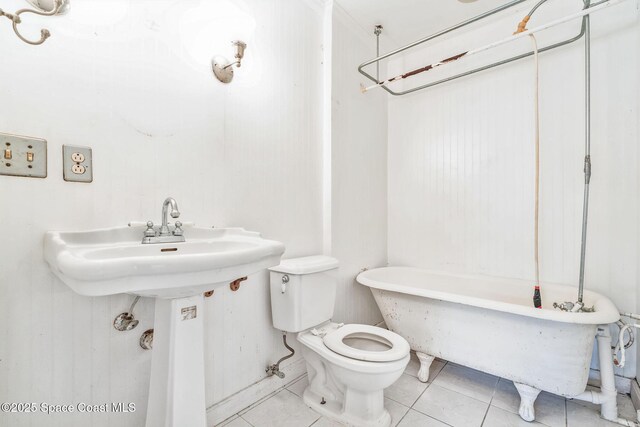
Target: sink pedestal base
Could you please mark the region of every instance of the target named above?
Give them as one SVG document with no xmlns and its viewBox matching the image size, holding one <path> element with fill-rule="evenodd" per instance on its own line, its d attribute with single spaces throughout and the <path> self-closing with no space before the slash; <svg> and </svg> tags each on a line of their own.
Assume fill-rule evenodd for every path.
<svg viewBox="0 0 640 427">
<path fill-rule="evenodd" d="M 206 427 L 206 413 L 204 367 L 203 322 L 203 295 L 174 299 L 164 299 L 156 298 L 153 346 L 150 387 L 146 423 L 146 427 Z"/>
</svg>

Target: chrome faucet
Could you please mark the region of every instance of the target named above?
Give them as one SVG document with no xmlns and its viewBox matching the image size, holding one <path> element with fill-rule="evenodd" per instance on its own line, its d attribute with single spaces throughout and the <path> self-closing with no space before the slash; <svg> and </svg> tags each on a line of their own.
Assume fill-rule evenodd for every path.
<svg viewBox="0 0 640 427">
<path fill-rule="evenodd" d="M 169 208 L 171 208 L 170 214 L 172 218 L 178 218 L 180 214 L 177 203 L 172 197 L 168 197 L 163 203 L 162 210 L 162 224 L 158 230 L 155 230 L 153 222 L 148 221 L 142 242 L 143 244 L 158 243 L 165 243 L 184 242 L 185 240 L 182 228 L 182 224 L 180 221 L 176 221 L 174 230 L 170 230 L 168 220 Z"/>
<path fill-rule="evenodd" d="M 168 225 L 168 207 L 171 206 L 171 217 L 175 219 L 180 217 L 180 213 L 178 209 L 177 202 L 172 197 L 168 197 L 163 203 L 162 212 L 162 224 L 158 234 L 161 236 L 165 236 L 170 235 L 170 231 Z"/>
</svg>

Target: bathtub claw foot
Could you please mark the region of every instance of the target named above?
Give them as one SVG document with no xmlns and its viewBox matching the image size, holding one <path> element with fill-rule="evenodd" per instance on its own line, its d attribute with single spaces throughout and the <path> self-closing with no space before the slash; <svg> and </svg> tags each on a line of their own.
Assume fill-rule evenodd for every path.
<svg viewBox="0 0 640 427">
<path fill-rule="evenodd" d="M 427 383 L 429 379 L 430 367 L 435 358 L 434 356 L 431 356 L 425 353 L 417 352 L 416 353 L 420 363 L 420 368 L 418 374 L 418 378 L 422 383 Z"/>
<path fill-rule="evenodd" d="M 513 382 L 520 396 L 521 400 L 519 408 L 519 413 L 522 419 L 528 422 L 535 421 L 535 414 L 534 403 L 536 399 L 540 392 L 540 390 L 524 384 Z"/>
</svg>

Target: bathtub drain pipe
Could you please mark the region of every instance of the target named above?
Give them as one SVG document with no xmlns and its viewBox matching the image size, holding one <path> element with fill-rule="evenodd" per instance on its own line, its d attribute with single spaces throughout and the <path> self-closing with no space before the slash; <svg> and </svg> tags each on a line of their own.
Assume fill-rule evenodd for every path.
<svg viewBox="0 0 640 427">
<path fill-rule="evenodd" d="M 615 383 L 611 347 L 611 333 L 608 325 L 599 325 L 596 338 L 597 339 L 601 384 L 600 391 L 586 391 L 574 398 L 581 400 L 601 405 L 601 417 L 609 421 L 618 422 L 617 395 L 617 391 L 615 387 Z M 636 424 L 629 424 L 633 426 Z"/>
<path fill-rule="evenodd" d="M 618 416 L 617 399 L 617 391 L 615 387 L 615 380 L 613 366 L 611 347 L 612 340 L 610 330 L 608 325 L 600 325 L 597 332 L 598 354 L 600 369 L 601 386 L 599 391 L 586 391 L 573 398 L 601 405 L 601 417 L 616 424 L 629 427 L 640 427 L 640 422 L 625 419 Z"/>
</svg>

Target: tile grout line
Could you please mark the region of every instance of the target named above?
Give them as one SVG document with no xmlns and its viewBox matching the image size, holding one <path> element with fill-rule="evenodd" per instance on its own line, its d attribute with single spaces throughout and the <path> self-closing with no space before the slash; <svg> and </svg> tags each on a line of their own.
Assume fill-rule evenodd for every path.
<svg viewBox="0 0 640 427">
<path fill-rule="evenodd" d="M 435 384 L 436 386 L 444 389 L 450 392 L 458 394 L 465 397 L 476 401 L 485 404 L 490 404 L 487 402 L 482 400 L 477 398 L 477 397 L 470 396 L 466 394 L 456 390 L 454 390 L 443 385 L 437 384 Z"/>
<path fill-rule="evenodd" d="M 308 374 L 305 372 L 285 385 L 284 385 L 265 396 L 261 399 L 252 403 L 246 407 L 235 413 L 238 417 L 242 417 L 242 415 L 259 406 L 283 390 L 291 391 L 287 389 L 302 379 L 302 378 Z"/>
<path fill-rule="evenodd" d="M 414 406 L 420 398 L 431 386 L 435 380 L 443 371 L 449 362 L 444 360 L 443 361 L 444 363 L 442 367 L 434 377 L 431 381 L 427 382 L 427 386 L 425 389 L 415 401 L 404 416 L 401 418 L 404 419 L 408 413 L 412 410 L 431 419 L 435 420 L 447 426 L 452 427 L 451 424 L 434 417 L 419 410 L 414 408 Z M 447 389 L 445 386 L 444 389 L 455 392 L 455 391 Z M 395 401 L 396 400 L 390 399 L 391 400 Z M 476 400 L 478 399 L 473 399 Z"/>
<path fill-rule="evenodd" d="M 410 407 L 407 412 L 401 417 L 395 425 L 396 427 L 400 425 L 402 421 L 409 413 L 412 409 Z"/>
<path fill-rule="evenodd" d="M 404 418 L 409 414 L 409 412 L 413 410 L 419 414 L 426 416 L 426 417 L 439 422 L 449 427 L 453 427 L 451 424 L 447 423 L 429 415 L 423 413 L 419 411 L 412 408 L 409 408 L 409 409 L 398 422 L 398 423 L 394 425 L 398 426 L 401 423 Z"/>
<path fill-rule="evenodd" d="M 448 362 L 444 361 L 445 362 L 442 367 L 434 377 L 431 381 L 427 381 L 427 385 L 425 388 L 417 397 L 409 407 L 411 409 L 413 409 L 413 407 L 422 396 L 430 387 L 431 385 L 444 369 L 446 366 Z M 396 400 L 392 399 L 390 400 L 392 400 Z"/>
<path fill-rule="evenodd" d="M 250 426 L 252 427 L 256 427 L 254 425 L 247 420 L 242 417 L 243 416 L 239 416 L 237 417 L 241 419 L 245 422 Z"/>
<path fill-rule="evenodd" d="M 319 416 L 318 417 L 318 418 L 312 422 L 309 426 L 310 427 L 315 424 L 321 419 L 323 418 L 323 415 L 317 412 L 308 406 L 307 405 L 304 401 L 303 397 L 297 395 L 297 394 L 285 387 L 284 390 L 288 391 L 291 394 L 296 398 L 300 400 L 304 405 L 306 407 Z"/>
<path fill-rule="evenodd" d="M 498 385 L 501 379 L 500 377 L 496 377 L 499 379 L 496 382 L 489 402 L 483 418 L 481 423 L 481 427 L 485 424 L 488 413 L 491 408 L 493 400 L 494 400 Z"/>
<path fill-rule="evenodd" d="M 323 417 L 322 415 L 314 411 L 318 416 L 318 418 L 312 422 L 312 423 L 307 426 L 310 427 L 314 425 L 320 421 Z M 310 408 L 312 411 L 314 410 Z"/>
<path fill-rule="evenodd" d="M 284 386 L 272 392 L 271 393 L 248 406 L 236 413 L 236 415 L 240 417 L 261 405 L 284 389 L 286 388 Z"/>
<path fill-rule="evenodd" d="M 515 412 L 492 404 L 496 394 L 497 390 L 497 384 L 491 399 L 489 405 L 489 409 L 493 407 L 500 410 L 519 416 L 519 411 Z M 568 427 L 568 422 L 567 405 L 568 399 L 564 397 L 560 396 L 562 399 L 564 407 L 564 427 Z M 535 419 L 531 422 L 546 427 L 552 427 L 552 426 L 543 422 L 542 422 Z M 498 385 L 500 381 L 505 380 L 511 382 L 513 382 L 505 378 L 499 377 Z M 552 396 L 558 397 L 558 395 L 549 394 Z M 486 414 L 485 416 L 485 420 L 483 420 L 483 425 L 486 420 Z M 541 393 L 545 393 L 543 390 Z"/>
<path fill-rule="evenodd" d="M 452 392 L 460 394 L 466 397 L 482 403 L 488 405 L 483 418 L 481 425 L 484 424 L 487 415 L 496 392 L 498 382 L 500 381 L 500 377 L 496 377 L 497 379 L 496 384 L 493 389 L 490 401 L 488 403 L 474 397 L 466 395 L 455 390 L 452 390 L 445 386 L 441 385 L 442 388 Z M 426 416 L 434 419 L 445 424 L 450 425 L 443 421 L 433 417 L 419 410 L 414 408 L 414 406 L 427 389 L 429 389 L 431 385 L 450 362 L 445 361 L 445 363 L 440 371 L 436 375 L 433 380 L 429 382 L 427 387 L 421 394 L 410 408 Z"/>
<path fill-rule="evenodd" d="M 297 395 L 297 394 L 287 388 L 282 389 L 284 390 L 279 390 L 281 391 L 285 390 L 290 393 L 304 402 L 302 397 Z M 306 407 L 306 404 L 305 405 Z"/>
<path fill-rule="evenodd" d="M 214 424 L 212 427 L 224 427 L 239 417 L 237 414 L 234 414 L 219 423 Z"/>
<path fill-rule="evenodd" d="M 430 387 L 432 383 L 433 382 L 427 382 L 427 386 L 425 388 L 414 401 L 410 406 L 410 409 L 413 409 L 413 407 L 422 396 Z"/>
<path fill-rule="evenodd" d="M 285 390 L 295 397 L 296 399 L 300 399 L 306 407 L 313 411 L 319 417 L 311 423 L 309 427 L 316 423 L 321 419 L 322 419 L 322 415 L 318 413 L 311 408 L 304 404 L 303 398 L 299 396 L 287 388 L 289 386 L 284 386 L 279 389 L 275 391 L 261 400 L 248 407 L 243 409 L 241 412 L 244 411 L 242 415 L 239 413 L 236 414 L 238 418 L 240 418 L 252 427 L 256 427 L 243 417 L 244 414 L 246 414 L 269 400 L 274 397 L 278 394 Z M 297 380 L 290 383 L 291 384 L 297 382 Z"/>
<path fill-rule="evenodd" d="M 449 426 L 449 424 L 416 410 L 413 407 L 424 393 L 427 391 L 433 382 L 440 374 L 444 369 L 448 362 L 443 360 L 442 359 L 443 364 L 442 368 L 438 371 L 431 381 L 428 381 L 426 386 L 424 390 L 420 393 L 410 406 L 405 405 L 405 404 L 385 395 L 383 398 L 388 399 L 404 407 L 408 408 L 408 410 L 401 418 L 396 425 L 398 425 L 407 415 L 411 410 L 415 411 L 430 418 L 438 421 Z M 414 376 L 403 372 L 403 375 L 407 375 L 413 378 L 418 379 Z"/>
<path fill-rule="evenodd" d="M 412 407 L 407 405 L 392 398 L 387 396 L 384 396 L 384 398 L 389 400 L 402 406 L 411 409 Z"/>
<path fill-rule="evenodd" d="M 385 395 L 384 398 L 392 401 L 402 406 L 407 407 L 410 409 L 413 409 L 413 405 L 415 405 L 415 404 L 429 387 L 431 384 L 431 382 L 428 382 L 426 387 L 425 388 L 416 398 L 411 405 L 407 405 L 391 397 L 389 397 Z M 416 377 L 410 376 L 413 378 L 417 379 Z"/>
</svg>

